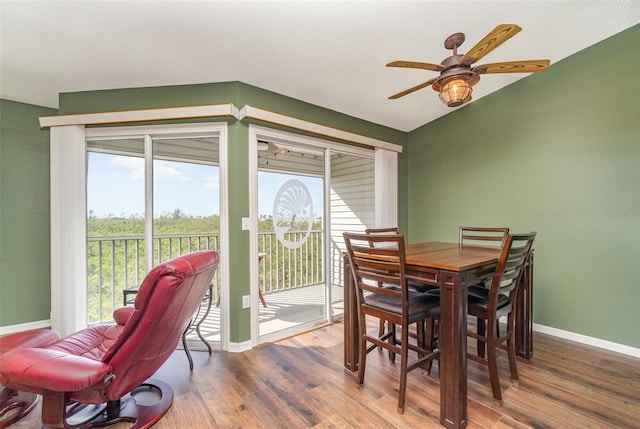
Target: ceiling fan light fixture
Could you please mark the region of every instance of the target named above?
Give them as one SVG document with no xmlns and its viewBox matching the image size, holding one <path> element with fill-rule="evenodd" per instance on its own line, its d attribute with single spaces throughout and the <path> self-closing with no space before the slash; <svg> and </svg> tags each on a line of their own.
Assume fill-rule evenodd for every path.
<svg viewBox="0 0 640 429">
<path fill-rule="evenodd" d="M 439 96 L 440 100 L 449 107 L 457 107 L 471 100 L 472 92 L 472 84 L 467 79 L 461 78 L 455 78 L 443 84 Z"/>
<path fill-rule="evenodd" d="M 487 64 L 472 67 L 472 65 L 523 29 L 515 24 L 499 24 L 464 54 L 458 54 L 457 50 L 465 40 L 464 33 L 454 33 L 446 39 L 444 45 L 445 49 L 453 50 L 453 54 L 445 59 L 439 64 L 401 60 L 388 63 L 386 67 L 397 67 L 419 69 L 440 72 L 440 76 L 432 79 L 388 97 L 390 99 L 396 99 L 430 86 L 438 93 L 441 101 L 449 107 L 457 107 L 471 100 L 472 87 L 480 81 L 480 75 L 499 73 L 537 73 L 547 68 L 551 61 L 547 59 L 510 61 Z"/>
</svg>

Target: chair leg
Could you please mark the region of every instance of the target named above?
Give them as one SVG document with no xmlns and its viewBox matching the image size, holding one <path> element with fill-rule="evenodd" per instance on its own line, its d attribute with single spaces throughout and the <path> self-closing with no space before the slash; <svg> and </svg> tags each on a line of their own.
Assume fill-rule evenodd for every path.
<svg viewBox="0 0 640 429">
<path fill-rule="evenodd" d="M 434 350 L 434 332 L 435 322 L 433 318 L 429 318 L 425 323 L 424 319 L 423 321 L 418 322 L 418 346 L 420 349 L 432 351 Z M 432 368 L 433 359 L 427 360 L 422 367 L 423 371 L 424 369 L 429 375 Z M 418 358 L 421 359 L 427 354 L 421 352 L 418 354 Z"/>
<path fill-rule="evenodd" d="M 189 365 L 190 370 L 193 371 L 193 362 L 188 346 L 186 338 L 188 328 L 183 332 L 182 336 L 182 340 L 183 348 L 185 352 L 188 359 Z"/>
<path fill-rule="evenodd" d="M 494 398 L 496 404 L 501 405 L 503 404 L 501 393 L 497 363 L 497 356 L 496 333 L 495 331 L 496 323 L 489 323 L 487 335 L 487 357 L 490 380 Z"/>
<path fill-rule="evenodd" d="M 426 325 L 424 320 L 423 320 L 416 322 L 416 336 L 417 344 L 418 348 L 423 349 L 425 348 L 426 329 Z M 423 357 L 424 357 L 425 353 L 421 352 L 418 352 L 418 357 L 419 359 Z"/>
<path fill-rule="evenodd" d="M 360 390 L 363 386 L 363 384 L 366 366 L 366 357 L 367 353 L 366 344 L 366 320 L 364 316 L 365 315 L 361 315 L 359 323 L 359 355 L 358 368 L 357 381 L 358 387 Z"/>
<path fill-rule="evenodd" d="M 393 347 L 396 343 L 397 345 L 396 332 L 396 326 L 394 323 L 388 322 L 389 330 L 391 334 L 388 339 L 389 345 L 390 343 Z M 395 354 L 390 348 L 388 352 L 389 354 L 389 358 L 392 363 L 395 363 Z"/>
<path fill-rule="evenodd" d="M 477 317 L 477 335 L 484 337 L 486 336 L 485 319 L 481 318 L 482 317 Z M 483 341 L 477 340 L 477 355 L 482 358 L 486 357 L 485 356 L 485 342 Z"/>
<path fill-rule="evenodd" d="M 507 340 L 508 352 L 509 368 L 510 366 L 511 377 L 514 384 L 519 385 L 519 378 L 517 369 L 516 348 L 516 344 L 514 332 L 515 332 L 515 315 L 513 311 L 509 313 L 507 323 L 507 334 L 510 336 Z"/>
<path fill-rule="evenodd" d="M 44 427 L 49 428 L 64 428 L 64 419 L 66 402 L 65 397 L 65 392 L 57 392 L 45 390 L 43 393 L 42 412 L 42 422 Z"/>
<path fill-rule="evenodd" d="M 408 352 L 408 326 L 405 324 L 401 326 L 402 332 L 401 357 L 400 387 L 399 385 L 398 414 L 404 414 L 404 409 L 406 392 L 407 376 Z"/>
</svg>

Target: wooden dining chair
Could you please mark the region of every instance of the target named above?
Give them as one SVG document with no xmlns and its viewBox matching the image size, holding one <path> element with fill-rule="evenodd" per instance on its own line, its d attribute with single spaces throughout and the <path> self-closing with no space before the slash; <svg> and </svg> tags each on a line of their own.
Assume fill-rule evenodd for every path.
<svg viewBox="0 0 640 429">
<path fill-rule="evenodd" d="M 490 287 L 484 296 L 468 295 L 468 313 L 483 321 L 482 329 L 475 332 L 468 332 L 469 336 L 476 339 L 477 343 L 483 343 L 486 347 L 487 356 L 469 353 L 468 358 L 488 366 L 490 381 L 495 402 L 499 405 L 503 404 L 497 366 L 497 348 L 506 347 L 508 354 L 509 366 L 512 380 L 515 384 L 519 383 L 516 360 L 515 324 L 516 320 L 515 313 L 518 290 L 523 278 L 526 263 L 529 257 L 536 234 L 536 231 L 525 234 L 508 234 L 503 244 L 497 265 L 491 281 Z M 498 327 L 498 319 L 503 316 L 507 316 L 507 323 L 506 332 L 500 334 Z"/>
<path fill-rule="evenodd" d="M 396 227 L 388 227 L 384 228 L 369 228 L 365 229 L 365 234 L 370 235 L 398 235 L 400 230 Z M 407 280 L 409 290 L 424 293 L 431 290 L 438 289 L 437 286 L 428 285 L 416 282 L 411 280 Z M 385 321 L 381 319 L 379 322 L 379 335 L 382 336 L 385 329 Z M 390 359 L 393 359 L 393 353 L 389 350 L 389 355 Z M 369 246 L 375 246 L 376 244 L 370 241 Z M 432 326 L 430 331 L 435 332 L 435 326 Z M 415 335 L 420 335 L 419 331 Z M 383 286 L 383 284 L 379 284 L 378 286 Z M 409 335 L 414 335 L 413 333 Z"/>
<path fill-rule="evenodd" d="M 480 227 L 460 226 L 458 242 L 459 246 L 489 246 L 501 248 L 509 232 L 509 228 L 505 227 Z M 486 296 L 492 280 L 487 280 L 486 282 L 468 286 L 468 295 L 481 298 Z M 478 332 L 485 333 L 485 319 L 477 319 L 476 323 Z M 477 342 L 477 352 L 478 356 L 485 357 L 485 344 L 481 342 Z"/>
<path fill-rule="evenodd" d="M 399 354 L 401 358 L 398 412 L 403 414 L 406 394 L 407 373 L 417 368 L 429 365 L 439 354 L 438 348 L 434 348 L 426 324 L 440 313 L 439 298 L 409 289 L 405 274 L 405 249 L 403 236 L 395 234 L 382 234 L 376 235 L 352 233 L 343 234 L 356 292 L 357 312 L 359 323 L 359 356 L 357 382 L 360 388 L 363 386 L 367 354 L 377 347 L 381 347 L 390 351 L 392 355 Z M 374 335 L 367 332 L 367 316 L 386 321 L 387 329 Z M 414 324 L 419 325 L 416 344 L 410 341 L 409 326 Z M 409 351 L 417 353 L 417 357 L 409 362 Z M 400 327 L 401 335 L 397 337 L 396 326 Z"/>
</svg>

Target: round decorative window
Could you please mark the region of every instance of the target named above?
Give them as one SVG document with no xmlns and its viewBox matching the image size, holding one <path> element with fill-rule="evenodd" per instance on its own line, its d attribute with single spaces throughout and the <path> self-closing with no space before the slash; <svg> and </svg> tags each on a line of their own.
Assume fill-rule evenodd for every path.
<svg viewBox="0 0 640 429">
<path fill-rule="evenodd" d="M 311 195 L 305 184 L 298 180 L 293 179 L 286 182 L 281 186 L 275 198 L 273 209 L 273 224 L 276 235 L 279 241 L 286 247 L 290 249 L 295 249 L 303 245 L 307 240 L 310 234 L 313 222 L 313 205 Z"/>
</svg>

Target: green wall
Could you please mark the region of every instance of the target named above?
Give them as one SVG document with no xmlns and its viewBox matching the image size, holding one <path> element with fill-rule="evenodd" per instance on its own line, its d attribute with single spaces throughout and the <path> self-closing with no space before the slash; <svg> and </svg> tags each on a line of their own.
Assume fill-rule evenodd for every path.
<svg viewBox="0 0 640 429">
<path fill-rule="evenodd" d="M 93 91 L 60 94 L 60 114 L 74 114 L 196 105 L 232 103 L 239 108 L 249 105 L 355 133 L 402 145 L 406 144 L 407 134 L 399 131 L 306 103 L 269 91 L 239 82 L 219 83 Z M 241 308 L 242 295 L 249 294 L 249 273 L 246 268 L 249 264 L 249 232 L 241 230 L 241 218 L 249 215 L 249 200 L 248 151 L 249 121 L 239 122 L 229 117 L 229 171 L 230 281 L 230 342 L 241 342 L 250 339 L 250 312 Z M 400 216 L 406 226 L 407 213 L 403 205 Z M 47 182 L 47 199 L 48 195 L 48 165 L 42 170 Z M 202 119 L 195 119 L 190 122 L 202 122 Z M 48 227 L 48 211 L 45 221 Z M 275 128 L 284 128 L 263 124 Z"/>
<path fill-rule="evenodd" d="M 537 230 L 533 322 L 634 347 L 640 347 L 640 160 L 640 25 L 628 30 L 561 61 L 539 74 L 529 76 L 499 91 L 411 132 L 408 145 L 408 217 L 410 241 L 437 240 L 456 241 L 458 225 L 508 226 L 514 231 Z"/>
<path fill-rule="evenodd" d="M 50 319 L 50 255 L 49 152 L 49 131 L 39 129 L 38 116 L 56 115 L 57 110 L 4 100 L 0 100 L 0 306 L 0 327 Z"/>
</svg>

